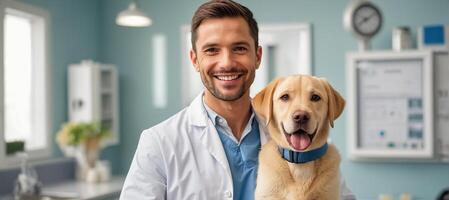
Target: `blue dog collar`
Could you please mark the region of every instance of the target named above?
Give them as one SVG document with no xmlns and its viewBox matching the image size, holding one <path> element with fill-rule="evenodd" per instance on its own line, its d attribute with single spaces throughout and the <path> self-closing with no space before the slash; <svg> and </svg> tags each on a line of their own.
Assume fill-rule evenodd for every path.
<svg viewBox="0 0 449 200">
<path fill-rule="evenodd" d="M 294 151 L 280 147 L 278 149 L 283 159 L 288 161 L 289 162 L 298 164 L 310 162 L 320 158 L 326 153 L 328 148 L 328 144 L 326 142 L 324 145 L 316 149 L 310 151 L 304 152 L 300 152 Z"/>
</svg>

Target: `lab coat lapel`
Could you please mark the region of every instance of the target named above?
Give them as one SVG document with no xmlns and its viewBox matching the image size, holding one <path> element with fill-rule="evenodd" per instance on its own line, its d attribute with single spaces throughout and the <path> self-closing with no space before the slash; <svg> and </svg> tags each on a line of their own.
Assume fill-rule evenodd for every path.
<svg viewBox="0 0 449 200">
<path fill-rule="evenodd" d="M 224 150 L 223 145 L 213 124 L 209 121 L 207 126 L 204 130 L 201 137 L 201 141 L 204 146 L 215 159 L 223 166 L 230 177 L 231 179 L 232 177 L 231 172 L 227 158 Z"/>
<path fill-rule="evenodd" d="M 203 98 L 203 92 L 196 97 L 189 107 L 189 111 L 188 111 L 190 118 L 190 122 L 192 126 L 192 134 L 201 134 L 200 139 L 202 144 L 207 150 L 224 168 L 228 174 L 232 179 L 231 172 L 225 152 L 222 144 L 215 127 L 208 117 L 203 105 L 202 96 Z"/>
</svg>

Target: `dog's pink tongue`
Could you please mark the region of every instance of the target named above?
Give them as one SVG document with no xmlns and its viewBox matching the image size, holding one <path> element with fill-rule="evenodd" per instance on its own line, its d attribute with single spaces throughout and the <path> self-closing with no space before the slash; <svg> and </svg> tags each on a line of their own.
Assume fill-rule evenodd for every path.
<svg viewBox="0 0 449 200">
<path fill-rule="evenodd" d="M 311 143 L 310 138 L 310 137 L 303 133 L 299 134 L 295 134 L 291 135 L 290 142 L 294 149 L 299 150 L 303 150 L 307 148 L 310 144 Z"/>
</svg>

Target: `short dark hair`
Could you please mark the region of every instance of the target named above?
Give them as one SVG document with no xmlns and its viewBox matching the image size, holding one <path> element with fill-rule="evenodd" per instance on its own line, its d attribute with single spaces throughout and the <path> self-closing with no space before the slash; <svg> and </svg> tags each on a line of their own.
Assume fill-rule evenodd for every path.
<svg viewBox="0 0 449 200">
<path fill-rule="evenodd" d="M 196 53 L 196 47 L 195 43 L 197 40 L 197 29 L 201 24 L 203 20 L 215 18 L 232 17 L 242 17 L 247 23 L 249 27 L 251 36 L 254 39 L 256 50 L 258 46 L 258 26 L 256 21 L 253 16 L 253 13 L 246 7 L 238 3 L 231 0 L 211 0 L 201 5 L 196 11 L 192 18 L 191 29 L 192 34 L 191 37 L 192 48 Z"/>
</svg>

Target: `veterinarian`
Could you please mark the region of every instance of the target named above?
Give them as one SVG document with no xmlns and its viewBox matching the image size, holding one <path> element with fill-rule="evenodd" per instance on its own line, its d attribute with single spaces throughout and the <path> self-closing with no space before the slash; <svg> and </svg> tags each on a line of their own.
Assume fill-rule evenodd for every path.
<svg viewBox="0 0 449 200">
<path fill-rule="evenodd" d="M 184 199 L 203 199 L 207 200 L 230 199 L 250 200 L 254 199 L 259 149 L 268 140 L 263 128 L 259 126 L 258 120 L 252 109 L 249 89 L 255 78 L 255 73 L 261 62 L 262 50 L 258 43 L 258 27 L 251 11 L 247 8 L 235 2 L 228 0 L 215 0 L 207 2 L 200 6 L 193 16 L 191 26 L 192 35 L 191 39 L 192 47 L 190 58 L 195 68 L 199 73 L 205 88 L 204 92 L 197 96 L 189 106 L 165 121 L 142 132 L 134 157 L 123 187 L 120 200 L 167 199 L 179 200 Z M 352 195 L 342 181 L 341 199 L 354 199 Z"/>
</svg>

